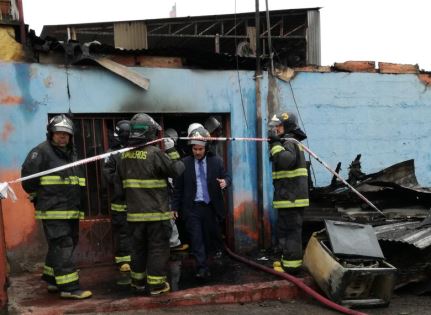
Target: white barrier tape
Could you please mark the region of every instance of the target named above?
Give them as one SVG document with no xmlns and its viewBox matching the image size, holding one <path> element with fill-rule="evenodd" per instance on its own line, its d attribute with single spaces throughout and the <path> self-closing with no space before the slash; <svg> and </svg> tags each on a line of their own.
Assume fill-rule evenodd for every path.
<svg viewBox="0 0 431 315">
<path fill-rule="evenodd" d="M 125 152 L 136 148 L 152 144 L 159 142 L 163 140 L 163 137 L 146 143 L 142 145 L 133 147 L 129 147 L 117 150 L 94 156 L 80 160 L 64 165 L 51 169 L 20 178 L 11 181 L 5 182 L 0 183 L 0 199 L 6 199 L 9 195 L 13 202 L 17 200 L 16 195 L 12 188 L 8 185 L 21 182 L 31 179 L 49 174 L 56 172 L 76 166 L 85 164 L 102 159 L 104 159 L 112 155 Z"/>
<path fill-rule="evenodd" d="M 14 202 L 17 199 L 15 194 L 9 184 L 16 183 L 31 179 L 76 166 L 106 158 L 112 155 L 128 151 L 138 147 L 129 147 L 109 152 L 99 155 L 84 159 L 68 164 L 55 168 L 7 182 L 3 183 L 0 183 L 0 199 L 7 198 L 9 194 Z M 331 168 L 312 151 L 299 141 L 293 138 L 281 138 L 284 140 L 290 141 L 302 146 L 306 152 L 307 152 L 331 173 L 338 178 L 350 189 L 364 201 L 375 210 L 384 216 L 383 212 L 378 209 L 374 204 L 353 187 Z M 217 141 L 258 141 L 265 142 L 270 140 L 266 138 L 255 138 L 233 137 L 179 137 L 180 140 L 188 140 Z M 142 146 L 153 144 L 162 141 L 167 138 L 160 138 L 143 144 Z"/>
<path fill-rule="evenodd" d="M 0 199 L 7 199 L 9 196 L 14 203 L 17 199 L 16 195 L 12 188 L 10 187 L 8 183 L 0 183 Z"/>
</svg>

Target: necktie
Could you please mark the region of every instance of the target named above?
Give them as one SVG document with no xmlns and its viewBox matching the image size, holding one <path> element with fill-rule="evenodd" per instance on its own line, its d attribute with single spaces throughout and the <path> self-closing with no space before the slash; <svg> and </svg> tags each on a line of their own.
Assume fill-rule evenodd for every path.
<svg viewBox="0 0 431 315">
<path fill-rule="evenodd" d="M 203 163 L 203 160 L 199 160 L 198 165 L 199 172 L 199 176 L 200 182 L 202 187 L 203 201 L 208 204 L 210 201 L 207 184 L 206 176 Z"/>
</svg>

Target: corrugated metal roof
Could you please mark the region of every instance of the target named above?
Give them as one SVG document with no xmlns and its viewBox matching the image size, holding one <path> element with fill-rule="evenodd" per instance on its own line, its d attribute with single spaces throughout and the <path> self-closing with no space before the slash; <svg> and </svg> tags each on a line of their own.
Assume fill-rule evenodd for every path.
<svg viewBox="0 0 431 315">
<path fill-rule="evenodd" d="M 374 227 L 378 239 L 380 240 L 398 242 L 406 243 L 414 246 L 420 249 L 424 249 L 431 245 L 431 226 L 421 226 L 421 222 L 415 221 L 413 222 L 401 222 L 390 224 Z"/>
</svg>

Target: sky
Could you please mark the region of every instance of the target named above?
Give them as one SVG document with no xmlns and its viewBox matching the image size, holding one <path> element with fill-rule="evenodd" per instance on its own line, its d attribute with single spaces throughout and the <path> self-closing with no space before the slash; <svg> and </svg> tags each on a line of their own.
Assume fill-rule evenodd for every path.
<svg viewBox="0 0 431 315">
<path fill-rule="evenodd" d="M 431 42 L 429 38 L 429 14 L 431 7 L 431 2 L 426 0 L 268 0 L 269 10 L 320 7 L 321 31 L 321 64 L 327 66 L 350 60 L 384 62 L 407 64 L 418 64 L 420 69 L 431 71 Z M 166 18 L 176 2 L 177 17 L 250 12 L 255 11 L 255 0 L 112 0 L 23 0 L 25 22 L 39 34 L 44 25 L 133 20 L 160 18 Z M 265 0 L 259 0 L 261 11 L 266 9 Z"/>
</svg>

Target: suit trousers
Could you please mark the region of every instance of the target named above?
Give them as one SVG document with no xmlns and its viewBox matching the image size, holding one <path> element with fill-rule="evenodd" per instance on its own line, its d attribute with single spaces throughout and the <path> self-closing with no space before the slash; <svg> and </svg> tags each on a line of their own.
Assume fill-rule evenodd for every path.
<svg viewBox="0 0 431 315">
<path fill-rule="evenodd" d="M 210 252 L 213 248 L 214 242 L 217 236 L 216 232 L 218 227 L 218 224 L 215 213 L 210 204 L 206 204 L 203 202 L 195 202 L 189 212 L 185 219 L 186 223 L 186 227 L 188 232 L 191 245 L 191 254 L 195 257 L 197 268 L 200 269 L 202 268 L 207 269 L 207 259 Z"/>
</svg>

